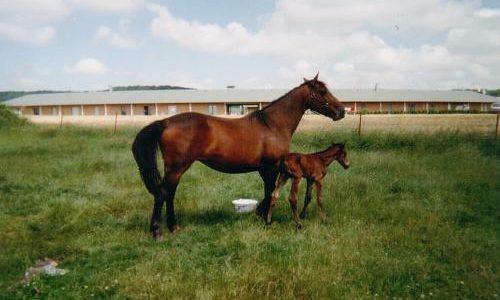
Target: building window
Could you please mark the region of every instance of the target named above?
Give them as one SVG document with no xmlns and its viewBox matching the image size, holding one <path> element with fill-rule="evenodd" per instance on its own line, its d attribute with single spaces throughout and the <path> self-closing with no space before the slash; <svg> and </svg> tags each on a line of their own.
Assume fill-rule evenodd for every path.
<svg viewBox="0 0 500 300">
<path fill-rule="evenodd" d="M 208 105 L 208 114 L 212 115 L 216 115 L 217 113 L 217 106 L 215 105 Z"/>
<path fill-rule="evenodd" d="M 458 111 L 468 111 L 470 108 L 469 104 L 458 104 L 460 105 L 455 105 L 455 108 L 454 109 Z"/>
<path fill-rule="evenodd" d="M 409 112 L 413 112 L 412 113 L 416 112 L 416 104 L 414 103 L 409 103 L 408 106 L 409 104 L 408 108 L 409 106 Z"/>
<path fill-rule="evenodd" d="M 122 115 L 126 115 L 127 114 L 126 109 L 124 106 L 121 106 L 120 109 L 120 114 Z"/>
<path fill-rule="evenodd" d="M 366 110 L 366 104 L 364 103 L 359 103 L 359 112 L 365 112 Z"/>
<path fill-rule="evenodd" d="M 433 103 L 429 103 L 428 105 L 429 111 L 435 111 L 435 104 Z"/>
<path fill-rule="evenodd" d="M 177 113 L 177 109 L 176 105 L 169 105 L 168 108 L 168 114 L 171 115 L 175 114 Z"/>
<path fill-rule="evenodd" d="M 100 107 L 98 106 L 94 106 L 94 115 L 100 115 Z"/>
<path fill-rule="evenodd" d="M 145 106 L 143 107 L 144 111 L 144 115 L 150 115 L 150 111 L 149 106 Z"/>
<path fill-rule="evenodd" d="M 231 115 L 243 115 L 243 105 L 237 104 L 229 104 L 228 107 L 228 114 Z"/>
<path fill-rule="evenodd" d="M 58 115 L 58 108 L 56 107 L 52 107 L 52 115 Z"/>
<path fill-rule="evenodd" d="M 77 106 L 73 106 L 71 109 L 72 115 L 74 116 L 81 115 L 81 107 Z"/>
<path fill-rule="evenodd" d="M 40 108 L 38 107 L 33 107 L 33 114 L 36 115 L 40 115 Z"/>
<path fill-rule="evenodd" d="M 244 107 L 244 114 L 252 113 L 253 112 L 259 109 L 259 106 L 257 105 L 246 105 L 242 106 Z"/>
<path fill-rule="evenodd" d="M 388 113 L 392 113 L 393 111 L 393 104 L 391 103 L 387 103 L 387 111 Z"/>
</svg>

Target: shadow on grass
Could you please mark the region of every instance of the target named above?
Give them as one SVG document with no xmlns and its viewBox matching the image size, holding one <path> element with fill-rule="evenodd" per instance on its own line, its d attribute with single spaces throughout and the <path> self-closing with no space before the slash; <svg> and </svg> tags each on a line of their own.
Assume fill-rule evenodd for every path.
<svg viewBox="0 0 500 300">
<path fill-rule="evenodd" d="M 185 225 L 189 224 L 198 225 L 207 225 L 224 224 L 231 225 L 244 218 L 257 218 L 255 213 L 242 214 L 238 214 L 225 210 L 216 210 L 212 209 L 207 211 L 183 212 L 178 216 L 179 221 Z"/>
</svg>

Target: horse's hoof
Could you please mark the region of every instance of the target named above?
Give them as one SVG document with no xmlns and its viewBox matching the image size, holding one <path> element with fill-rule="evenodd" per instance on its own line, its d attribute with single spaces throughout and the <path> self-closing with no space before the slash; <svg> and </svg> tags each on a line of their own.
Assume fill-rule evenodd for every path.
<svg viewBox="0 0 500 300">
<path fill-rule="evenodd" d="M 174 226 L 170 226 L 168 227 L 170 232 L 173 233 L 175 233 L 181 231 L 181 227 L 177 225 L 172 225 Z"/>
<path fill-rule="evenodd" d="M 157 234 L 159 235 L 154 236 L 155 241 L 158 242 L 162 242 L 164 240 L 164 236 L 161 234 Z"/>
<path fill-rule="evenodd" d="M 303 229 L 302 228 L 302 224 L 298 223 L 297 226 L 297 230 Z"/>
<path fill-rule="evenodd" d="M 255 210 L 257 215 L 263 218 L 265 218 L 266 217 L 269 210 L 269 206 L 265 205 L 262 202 L 258 204 L 256 210 Z"/>
</svg>

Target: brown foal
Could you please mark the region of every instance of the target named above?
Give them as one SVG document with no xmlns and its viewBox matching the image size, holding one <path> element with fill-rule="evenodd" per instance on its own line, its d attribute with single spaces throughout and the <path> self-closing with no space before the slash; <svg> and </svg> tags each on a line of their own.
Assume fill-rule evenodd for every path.
<svg viewBox="0 0 500 300">
<path fill-rule="evenodd" d="M 328 166 L 336 160 L 346 169 L 350 168 L 344 144 L 335 144 L 323 151 L 311 154 L 290 153 L 283 157 L 280 166 L 280 173 L 277 185 L 272 194 L 272 199 L 268 210 L 267 223 L 270 224 L 272 220 L 272 209 L 276 201 L 279 196 L 280 190 L 289 178 L 292 178 L 292 185 L 289 197 L 289 201 L 293 211 L 294 220 L 298 228 L 301 228 L 298 218 L 297 205 L 297 197 L 299 188 L 299 184 L 302 178 L 306 178 L 307 182 L 307 188 L 304 206 L 300 216 L 304 220 L 306 209 L 311 200 L 312 188 L 313 182 L 316 186 L 317 202 L 320 208 L 321 217 L 323 221 L 327 218 L 324 210 L 322 198 L 322 180 L 326 174 Z"/>
</svg>

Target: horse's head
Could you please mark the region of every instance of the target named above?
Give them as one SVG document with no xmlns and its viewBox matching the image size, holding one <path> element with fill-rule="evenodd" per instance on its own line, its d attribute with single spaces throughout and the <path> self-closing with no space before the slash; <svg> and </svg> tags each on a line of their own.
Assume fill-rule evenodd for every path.
<svg viewBox="0 0 500 300">
<path fill-rule="evenodd" d="M 318 113 L 326 116 L 331 118 L 335 121 L 343 118 L 345 114 L 345 110 L 343 105 L 340 102 L 328 89 L 326 85 L 322 82 L 318 80 L 318 73 L 312 80 L 308 80 L 304 78 L 304 84 L 309 88 L 309 94 L 307 104 L 307 108 Z"/>
<path fill-rule="evenodd" d="M 347 153 L 345 149 L 345 144 L 335 144 L 331 147 L 336 148 L 337 148 L 336 157 L 336 159 L 341 165 L 344 169 L 347 169 L 351 166 L 347 157 Z"/>
</svg>

